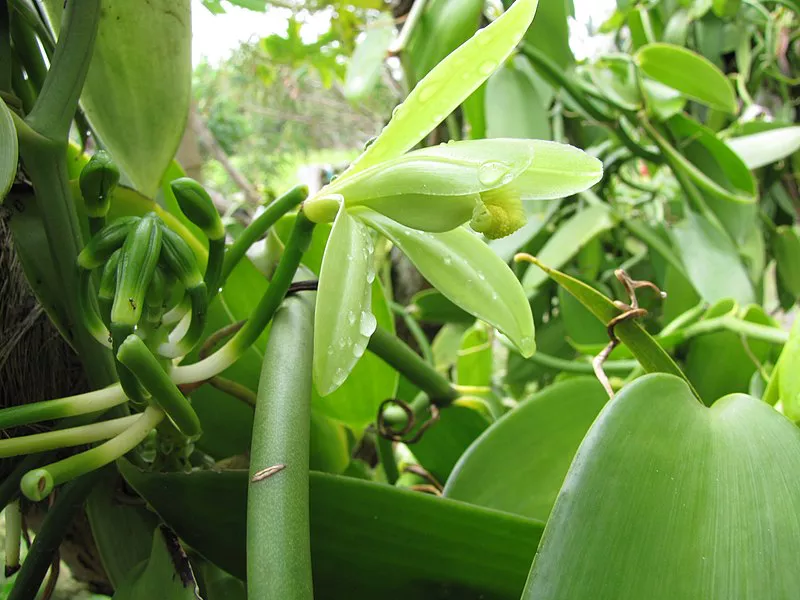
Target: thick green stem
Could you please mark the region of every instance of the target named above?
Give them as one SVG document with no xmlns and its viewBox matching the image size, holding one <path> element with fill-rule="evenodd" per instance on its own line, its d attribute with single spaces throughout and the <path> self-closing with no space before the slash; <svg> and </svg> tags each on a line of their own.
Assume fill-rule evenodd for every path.
<svg viewBox="0 0 800 600">
<path fill-rule="evenodd" d="M 0 430 L 44 421 L 104 411 L 125 402 L 126 398 L 120 387 L 116 385 L 79 395 L 11 407 L 0 410 Z"/>
<path fill-rule="evenodd" d="M 228 277 L 235 267 L 244 257 L 248 249 L 256 242 L 284 215 L 295 208 L 306 199 L 309 190 L 304 184 L 293 188 L 270 204 L 259 217 L 252 221 L 228 249 L 225 255 L 222 271 L 219 281 L 219 287 L 223 286 Z"/>
<path fill-rule="evenodd" d="M 6 506 L 4 511 L 5 527 L 5 577 L 7 578 L 19 570 L 20 562 L 20 546 L 22 530 L 22 517 L 19 504 L 19 501 L 13 501 Z"/>
<path fill-rule="evenodd" d="M 0 459 L 25 454 L 29 454 L 92 443 L 111 438 L 123 432 L 137 420 L 139 416 L 128 416 L 117 419 L 66 429 L 57 430 L 36 434 L 0 440 Z"/>
<path fill-rule="evenodd" d="M 267 600 L 313 600 L 311 562 L 309 514 L 309 450 L 312 383 L 311 370 L 312 360 L 314 303 L 304 298 L 289 298 L 276 313 L 264 359 L 255 414 L 251 451 L 247 522 L 247 584 L 249 597 Z"/>
<path fill-rule="evenodd" d="M 412 383 L 427 394 L 433 402 L 440 406 L 448 404 L 460 396 L 458 392 L 448 380 L 398 338 L 382 328 L 378 327 L 370 339 L 368 349 L 402 374 Z"/>
<path fill-rule="evenodd" d="M 8 600 L 29 600 L 35 597 L 43 579 L 63 538 L 77 513 L 101 476 L 101 471 L 96 471 L 74 481 L 64 488 L 49 511 L 26 557 L 18 574 Z"/>
<path fill-rule="evenodd" d="M 18 14 L 11 13 L 10 26 L 11 36 L 14 42 L 15 54 L 25 68 L 28 78 L 37 92 L 42 89 L 47 77 L 47 67 L 45 63 L 34 33 Z"/>
<path fill-rule="evenodd" d="M 268 289 L 244 326 L 219 350 L 211 356 L 192 365 L 173 369 L 172 378 L 178 384 L 206 380 L 219 374 L 231 365 L 257 340 L 268 324 L 288 291 L 304 253 L 309 247 L 315 224 L 308 220 L 301 210 L 297 216 L 294 227 Z"/>
<path fill-rule="evenodd" d="M 379 434 L 376 441 L 376 445 L 380 463 L 383 468 L 387 482 L 391 485 L 395 485 L 400 475 L 396 459 L 394 453 L 394 445 L 392 441 L 385 438 Z"/>
<path fill-rule="evenodd" d="M 34 130 L 52 140 L 66 141 L 72 121 L 77 110 L 78 102 L 91 61 L 100 15 L 100 0 L 70 0 L 66 4 L 61 30 L 50 68 L 34 108 L 27 120 Z"/>
</svg>

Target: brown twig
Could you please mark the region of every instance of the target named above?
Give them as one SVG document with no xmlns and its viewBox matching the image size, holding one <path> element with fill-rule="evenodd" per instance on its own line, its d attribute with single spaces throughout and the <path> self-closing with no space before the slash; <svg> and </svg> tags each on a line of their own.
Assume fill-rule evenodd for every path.
<svg viewBox="0 0 800 600">
<path fill-rule="evenodd" d="M 442 492 L 444 488 L 442 484 L 428 471 L 420 465 L 414 464 L 406 465 L 403 471 L 405 472 L 414 474 L 428 481 L 430 485 L 436 488 L 440 492 Z"/>
</svg>

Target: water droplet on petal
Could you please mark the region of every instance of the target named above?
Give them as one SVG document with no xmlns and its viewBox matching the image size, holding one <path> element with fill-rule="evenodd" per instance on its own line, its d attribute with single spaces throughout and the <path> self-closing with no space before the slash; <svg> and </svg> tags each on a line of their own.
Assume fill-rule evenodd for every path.
<svg viewBox="0 0 800 600">
<path fill-rule="evenodd" d="M 433 86 L 429 85 L 422 88 L 419 93 L 419 100 L 422 102 L 426 102 L 432 98 L 435 94 L 436 90 Z"/>
<path fill-rule="evenodd" d="M 482 185 L 493 186 L 503 183 L 503 179 L 509 175 L 511 168 L 505 163 L 498 161 L 486 161 L 478 168 L 478 178 Z"/>
<path fill-rule="evenodd" d="M 449 256 L 445 256 L 443 259 L 444 264 L 448 266 L 452 264 L 452 258 Z"/>
<path fill-rule="evenodd" d="M 343 368 L 338 368 L 335 372 L 334 376 L 333 381 L 336 387 L 342 385 L 347 378 L 347 373 Z"/>
<path fill-rule="evenodd" d="M 483 75 L 491 75 L 497 67 L 497 63 L 493 61 L 486 61 L 479 66 L 479 72 Z"/>
<path fill-rule="evenodd" d="M 362 357 L 366 350 L 368 343 L 369 339 L 364 339 L 354 344 L 353 349 L 354 356 L 358 358 Z"/>
<path fill-rule="evenodd" d="M 360 328 L 360 332 L 362 336 L 369 338 L 374 332 L 377 327 L 377 323 L 376 319 L 372 313 L 367 311 L 363 311 L 361 315 Z"/>
<path fill-rule="evenodd" d="M 351 311 L 348 312 L 347 317 L 348 322 L 351 326 L 355 324 L 356 317 L 355 312 L 351 310 Z"/>
</svg>

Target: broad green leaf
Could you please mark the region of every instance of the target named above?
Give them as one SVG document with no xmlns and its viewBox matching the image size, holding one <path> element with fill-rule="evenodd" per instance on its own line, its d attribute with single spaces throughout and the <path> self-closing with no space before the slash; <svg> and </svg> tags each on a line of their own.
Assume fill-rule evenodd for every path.
<svg viewBox="0 0 800 600">
<path fill-rule="evenodd" d="M 125 0 L 103 0 L 99 27 L 92 60 L 81 99 L 81 103 L 90 123 L 120 167 L 143 194 L 153 198 L 163 174 L 176 152 L 183 134 L 189 109 L 191 85 L 191 24 L 189 0 L 149 0 L 143 3 L 132 3 Z M 63 0 L 47 0 L 48 13 L 55 24 L 60 23 Z"/>
<path fill-rule="evenodd" d="M 388 48 L 395 35 L 395 28 L 393 19 L 387 15 L 383 15 L 378 20 L 367 25 L 364 39 L 359 43 L 348 64 L 344 85 L 344 96 L 352 101 L 358 101 L 370 94 L 379 80 Z"/>
<path fill-rule="evenodd" d="M 494 424 L 464 453 L 448 479 L 443 493 L 446 497 L 543 521 L 547 520 L 575 453 L 592 423 L 609 398 L 595 377 L 582 377 L 553 384 L 524 402 Z"/>
<path fill-rule="evenodd" d="M 713 0 L 712 9 L 717 16 L 722 19 L 728 19 L 736 16 L 742 4 L 742 0 Z"/>
<path fill-rule="evenodd" d="M 780 285 L 795 299 L 800 298 L 800 237 L 794 228 L 787 226 L 779 226 L 773 234 L 772 239 L 772 248 L 776 262 L 777 272 Z"/>
<path fill-rule="evenodd" d="M 310 511 L 312 556 L 316 597 L 325 600 L 365 600 L 378 597 L 388 600 L 432 600 L 450 597 L 518 600 L 543 526 L 539 522 L 461 503 L 349 478 L 310 473 Z M 126 461 L 120 467 L 127 480 L 185 542 L 222 568 L 242 578 L 245 572 L 245 530 L 247 471 L 236 471 L 157 474 L 145 473 Z"/>
<path fill-rule="evenodd" d="M 436 370 L 445 373 L 449 373 L 450 369 L 455 365 L 457 358 L 463 335 L 469 328 L 469 324 L 459 323 L 446 323 L 437 333 L 431 344 L 434 366 Z M 474 318 L 470 317 L 470 323 L 474 323 Z"/>
<path fill-rule="evenodd" d="M 535 349 L 534 326 L 529 304 L 520 284 L 508 266 L 499 258 L 475 235 L 463 228 L 437 234 L 420 232 L 401 225 L 377 213 L 369 211 L 360 211 L 358 216 L 388 238 L 404 253 L 431 284 L 459 307 L 485 321 L 505 334 L 528 357 Z"/>
<path fill-rule="evenodd" d="M 646 75 L 680 92 L 690 98 L 716 109 L 735 114 L 737 110 L 736 99 L 732 85 L 722 72 L 709 61 L 701 56 L 687 49 L 670 44 L 654 43 L 641 47 L 635 56 L 638 65 Z"/>
<path fill-rule="evenodd" d="M 605 206 L 601 205 L 593 205 L 581 210 L 560 226 L 537 255 L 542 262 L 557 269 L 564 265 L 577 254 L 582 247 L 601 233 L 613 227 L 614 220 Z M 543 282 L 547 280 L 547 273 L 539 269 L 528 269 L 522 281 L 524 289 L 528 295 L 532 295 Z"/>
<path fill-rule="evenodd" d="M 86 502 L 86 514 L 89 520 L 92 535 L 105 571 L 112 585 L 118 588 L 129 577 L 130 573 L 150 556 L 153 543 L 153 537 L 158 525 L 158 518 L 144 506 L 129 501 L 124 490 L 124 482 L 112 465 L 106 469 L 108 472 L 93 489 Z"/>
<path fill-rule="evenodd" d="M 594 86 L 618 106 L 634 112 L 641 107 L 641 99 L 635 76 L 635 68 L 627 57 L 608 56 L 587 67 L 586 71 Z"/>
<path fill-rule="evenodd" d="M 449 300 L 440 292 L 434 289 L 426 289 L 414 295 L 410 300 L 409 309 L 417 320 L 432 323 L 459 323 L 471 325 L 474 321 L 474 317 L 457 306 Z"/>
<path fill-rule="evenodd" d="M 374 279 L 373 255 L 374 245 L 369 232 L 363 224 L 354 218 L 342 207 L 339 211 L 332 228 L 321 266 L 314 324 L 314 380 L 316 388 L 323 397 L 334 391 L 343 384 L 355 365 L 365 352 L 368 342 L 377 324 L 371 309 L 370 285 Z"/>
<path fill-rule="evenodd" d="M 493 356 L 491 334 L 484 324 L 477 323 L 464 333 L 457 356 L 456 369 L 456 381 L 458 385 L 490 388 L 492 382 Z"/>
<path fill-rule="evenodd" d="M 539 0 L 518 0 L 507 12 L 487 27 L 476 33 L 473 37 L 443 60 L 413 89 L 405 101 L 395 109 L 391 120 L 378 137 L 339 179 L 346 178 L 373 165 L 398 156 L 410 149 L 442 121 L 489 77 L 510 54 L 533 19 Z"/>
<path fill-rule="evenodd" d="M 525 57 L 518 55 L 501 66 L 486 82 L 486 136 L 492 138 L 509 138 L 552 139 L 549 114 L 549 107 L 540 96 L 528 71 L 532 68 Z"/>
<path fill-rule="evenodd" d="M 680 93 L 672 88 L 650 79 L 643 79 L 642 84 L 642 91 L 646 101 L 646 106 L 648 110 L 652 112 L 657 119 L 661 121 L 665 121 L 682 111 L 687 101 Z"/>
<path fill-rule="evenodd" d="M 18 156 L 18 140 L 16 130 L 9 109 L 4 102 L 0 102 L 0 205 L 2 205 L 3 201 L 13 182 L 17 172 Z"/>
<path fill-rule="evenodd" d="M 114 600 L 148 600 L 154 598 L 169 600 L 197 600 L 199 593 L 192 568 L 187 556 L 175 534 L 163 525 L 154 530 L 151 553 L 141 572 L 131 572 L 129 580 L 116 587 Z"/>
<path fill-rule="evenodd" d="M 446 481 L 457 462 L 470 445 L 486 430 L 490 423 L 484 407 L 483 412 L 467 405 L 453 405 L 442 411 L 436 424 L 426 431 L 418 442 L 408 447 L 422 466 L 440 482 Z"/>
<path fill-rule="evenodd" d="M 751 378 L 761 364 L 767 362 L 771 352 L 771 343 L 726 331 L 700 336 L 690 341 L 685 360 L 685 372 L 706 404 L 710 404 L 716 399 L 728 394 L 739 392 L 744 393 L 748 391 Z M 775 326 L 775 322 L 759 306 L 753 305 L 745 310 L 741 318 L 745 321 L 762 325 Z M 700 322 L 719 316 L 715 307 L 711 307 Z"/>
<path fill-rule="evenodd" d="M 791 156 L 800 149 L 800 126 L 794 126 L 770 130 L 726 140 L 727 144 L 742 160 L 751 169 L 756 169 Z"/>
<path fill-rule="evenodd" d="M 705 217 L 689 212 L 684 220 L 672 226 L 671 234 L 675 242 L 675 246 L 685 266 L 689 279 L 703 299 L 712 304 L 727 298 L 732 298 L 743 307 L 755 302 L 755 292 L 735 247 L 727 235 L 708 221 Z"/>
<path fill-rule="evenodd" d="M 571 294 L 560 286 L 558 290 L 559 308 L 559 313 L 563 321 L 570 343 L 579 344 L 600 344 L 604 345 L 608 343 L 608 335 L 606 327 L 585 307 Z"/>
<path fill-rule="evenodd" d="M 523 600 L 581 599 L 726 600 L 733 598 L 793 598 L 800 583 L 800 574 L 794 567 L 794 558 L 800 549 L 800 469 L 795 458 L 800 450 L 800 432 L 787 420 L 759 399 L 741 394 L 727 396 L 708 408 L 697 402 L 688 386 L 676 377 L 661 374 L 645 376 L 631 384 L 606 405 L 579 448 L 553 510 L 527 582 Z"/>
<path fill-rule="evenodd" d="M 686 379 L 679 367 L 657 342 L 637 323 L 633 320 L 625 320 L 616 326 L 615 333 L 621 342 L 627 346 L 647 373 L 668 373 Z M 543 264 L 536 258 L 528 256 L 528 260 L 547 273 L 548 276 L 574 296 L 605 325 L 623 312 L 601 293 L 576 279 Z"/>
</svg>

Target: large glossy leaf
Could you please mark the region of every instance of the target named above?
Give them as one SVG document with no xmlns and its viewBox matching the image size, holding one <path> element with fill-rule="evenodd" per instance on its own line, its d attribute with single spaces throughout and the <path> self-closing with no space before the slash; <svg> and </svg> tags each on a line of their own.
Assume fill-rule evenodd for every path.
<svg viewBox="0 0 800 600">
<path fill-rule="evenodd" d="M 481 85 L 510 54 L 533 19 L 539 0 L 518 0 L 511 9 L 487 27 L 476 33 L 473 37 L 443 60 L 413 89 L 405 101 L 395 109 L 391 120 L 378 137 L 341 177 L 346 177 L 381 162 L 398 156 L 411 148 L 431 130 L 444 120 L 457 106 Z"/>
<path fill-rule="evenodd" d="M 740 137 L 728 139 L 727 143 L 741 158 L 750 169 L 756 169 L 785 158 L 800 150 L 800 125 L 769 130 Z"/>
<path fill-rule="evenodd" d="M 753 303 L 755 299 L 754 290 L 735 247 L 728 236 L 704 217 L 690 212 L 684 220 L 672 227 L 671 233 L 675 241 L 675 245 L 684 263 L 690 280 L 703 299 L 712 304 L 727 298 L 732 298 L 743 306 Z"/>
<path fill-rule="evenodd" d="M 439 234 L 421 232 L 405 227 L 377 213 L 364 211 L 358 215 L 393 242 L 414 264 L 423 276 L 437 289 L 458 306 L 495 327 L 510 338 L 525 356 L 530 355 L 535 349 L 534 326 L 529 304 L 520 284 L 508 266 L 499 258 L 475 235 L 462 228 Z"/>
<path fill-rule="evenodd" d="M 314 326 L 314 380 L 316 388 L 322 396 L 326 396 L 342 385 L 364 352 L 377 323 L 371 309 L 371 299 L 370 286 L 374 278 L 373 258 L 374 246 L 370 233 L 364 224 L 350 216 L 349 212 L 341 208 L 338 213 L 330 235 L 321 266 Z"/>
<path fill-rule="evenodd" d="M 191 80 L 191 24 L 189 0 L 150 0 L 140 3 L 123 0 L 103 0 L 99 27 L 93 57 L 81 99 L 81 103 L 92 126 L 121 168 L 141 192 L 151 197 L 155 194 L 162 176 L 176 152 L 184 130 L 189 108 Z M 60 22 L 63 0 L 46 0 L 49 15 L 56 25 Z"/>
<path fill-rule="evenodd" d="M 568 220 L 560 225 L 538 254 L 538 258 L 545 264 L 556 269 L 564 265 L 578 253 L 580 249 L 601 233 L 611 228 L 614 224 L 614 220 L 605 206 L 601 205 L 594 205 L 580 210 Z M 539 269 L 529 269 L 523 278 L 523 287 L 528 295 L 534 294 L 539 286 L 548 278 L 547 273 Z"/>
<path fill-rule="evenodd" d="M 163 526 L 156 529 L 152 538 L 152 548 L 149 559 L 140 572 L 132 571 L 127 581 L 116 588 L 114 600 L 148 600 L 156 597 L 165 600 L 197 600 L 200 596 L 192 569 L 187 556 L 174 534 Z"/>
<path fill-rule="evenodd" d="M 638 65 L 646 75 L 680 92 L 686 96 L 716 109 L 730 113 L 735 113 L 737 109 L 736 99 L 732 85 L 722 72 L 707 59 L 687 49 L 670 44 L 654 43 L 642 47 L 635 56 Z"/>
<path fill-rule="evenodd" d="M 354 479 L 311 473 L 310 486 L 311 540 L 316 598 L 336 600 L 365 600 L 377 597 L 389 600 L 462 598 L 466 600 L 517 600 L 543 527 L 539 522 L 461 503 Z M 186 543 L 227 571 L 243 578 L 245 569 L 245 527 L 247 471 L 148 474 L 125 462 L 120 468 L 129 482 Z"/>
<path fill-rule="evenodd" d="M 358 101 L 370 94 L 379 80 L 390 43 L 395 35 L 394 21 L 388 15 L 384 15 L 376 21 L 368 25 L 364 38 L 357 47 L 349 61 L 343 89 L 345 97 L 352 101 Z"/>
<path fill-rule="evenodd" d="M 554 384 L 527 400 L 494 424 L 464 453 L 447 481 L 443 495 L 447 497 L 536 519 L 546 522 L 575 453 L 594 419 L 608 400 L 606 393 L 595 378 L 583 377 Z"/>
<path fill-rule="evenodd" d="M 17 171 L 18 155 L 18 141 L 15 127 L 10 113 L 8 108 L 4 102 L 0 102 L 0 204 L 2 204 L 4 199 L 14 180 Z"/>
<path fill-rule="evenodd" d="M 606 406 L 580 446 L 555 505 L 523 595 L 523 600 L 577 599 L 722 600 L 734 598 L 793 599 L 800 581 L 793 559 L 800 550 L 800 468 L 795 458 L 800 450 L 800 431 L 761 400 L 740 394 L 724 397 L 709 409 L 698 403 L 685 383 L 673 376 L 647 375 L 627 387 Z"/>
<path fill-rule="evenodd" d="M 552 139 L 549 115 L 549 108 L 539 94 L 532 79 L 531 68 L 525 57 L 518 55 L 512 60 L 508 61 L 489 78 L 486 85 L 486 136 L 492 138 L 511 138 Z"/>
</svg>

